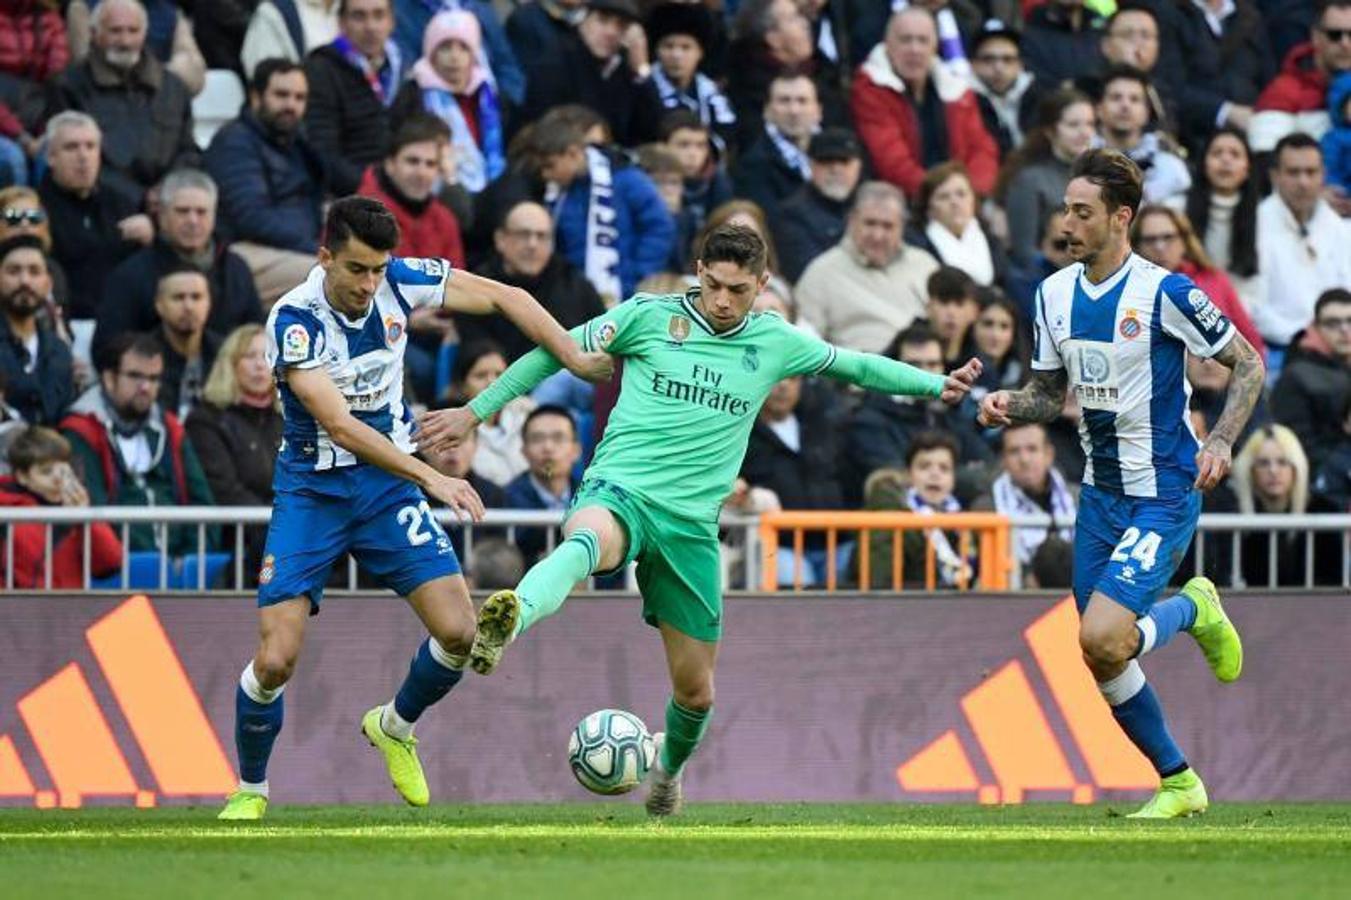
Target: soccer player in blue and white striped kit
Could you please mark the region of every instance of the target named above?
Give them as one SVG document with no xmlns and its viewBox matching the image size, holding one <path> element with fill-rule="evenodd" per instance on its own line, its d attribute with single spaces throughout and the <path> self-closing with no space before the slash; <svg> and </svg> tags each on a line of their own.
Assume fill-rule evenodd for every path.
<svg viewBox="0 0 1351 900">
<path fill-rule="evenodd" d="M 1200 510 L 1200 493 L 1216 486 L 1231 469 L 1231 448 L 1261 394 L 1265 371 L 1259 355 L 1192 280 L 1159 267 L 1134 254 L 1128 236 L 1142 197 L 1142 172 L 1125 154 L 1105 149 L 1086 152 L 1074 162 L 1064 200 L 1062 228 L 1075 262 L 1041 282 L 1035 300 L 1035 344 L 1032 379 L 1023 390 L 992 392 L 981 402 L 980 422 L 995 426 L 1050 421 L 1060 415 L 1068 386 L 1083 407 L 1079 431 L 1087 460 L 1074 540 L 1073 590 L 1081 617 L 1079 639 L 1084 658 L 1121 729 L 1159 771 L 1161 789 L 1133 818 L 1169 818 L 1203 812 L 1209 804 L 1205 789 L 1169 732 L 1159 699 L 1146 679 L 1138 658 L 1165 645 L 1179 630 L 1191 633 L 1220 682 L 1235 681 L 1242 669 L 1242 644 L 1210 580 L 1191 578 L 1177 595 L 1159 599 L 1193 536 Z M 1185 364 L 1187 353 L 1218 361 L 1232 371 L 1223 412 L 1203 444 L 1190 429 Z"/>
</svg>

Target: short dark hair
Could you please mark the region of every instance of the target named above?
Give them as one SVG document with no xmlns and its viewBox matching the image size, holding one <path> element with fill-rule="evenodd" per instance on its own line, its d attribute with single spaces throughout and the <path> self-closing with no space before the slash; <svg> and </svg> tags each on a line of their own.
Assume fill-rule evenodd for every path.
<svg viewBox="0 0 1351 900">
<path fill-rule="evenodd" d="M 4 262 L 10 254 L 18 250 L 27 249 L 36 250 L 43 258 L 47 264 L 47 255 L 40 238 L 34 234 L 15 234 L 0 242 L 0 263 Z"/>
<path fill-rule="evenodd" d="M 910 326 L 899 332 L 893 340 L 890 352 L 884 355 L 899 359 L 901 348 L 907 346 L 913 347 L 931 343 L 938 343 L 941 347 L 942 341 L 929 324 L 923 320 L 916 320 Z"/>
<path fill-rule="evenodd" d="M 1343 288 L 1332 288 L 1323 292 L 1316 301 L 1314 309 L 1314 316 L 1315 322 L 1323 309 L 1332 304 L 1351 304 L 1351 291 Z"/>
<path fill-rule="evenodd" d="M 521 432 L 522 438 L 526 435 L 535 420 L 544 416 L 552 415 L 564 418 L 570 423 L 574 440 L 579 438 L 577 423 L 568 409 L 556 404 L 543 404 L 532 410 L 527 416 L 522 426 Z"/>
<path fill-rule="evenodd" d="M 945 449 L 949 451 L 955 468 L 960 456 L 959 446 L 956 439 L 950 432 L 934 429 L 920 431 L 912 439 L 905 453 L 905 464 L 908 469 L 919 453 L 939 449 Z"/>
<path fill-rule="evenodd" d="M 759 276 L 766 270 L 767 250 L 765 242 L 756 231 L 744 225 L 724 224 L 711 231 L 704 240 L 700 249 L 699 258 L 705 266 L 718 262 L 731 262 Z"/>
<path fill-rule="evenodd" d="M 386 158 L 393 158 L 409 145 L 428 142 L 449 143 L 451 139 L 451 133 L 447 124 L 440 118 L 427 113 L 414 113 L 407 118 L 394 133 L 387 148 Z"/>
<path fill-rule="evenodd" d="M 156 294 L 158 293 L 159 287 L 167 279 L 174 276 L 188 274 L 200 276 L 206 280 L 208 296 L 212 294 L 210 275 L 200 267 L 186 260 L 176 259 L 168 268 L 156 275 Z"/>
<path fill-rule="evenodd" d="M 337 15 L 340 17 L 347 15 L 348 11 L 349 0 L 339 0 L 337 11 Z M 386 5 L 392 15 L 394 11 L 394 0 L 386 0 Z"/>
<path fill-rule="evenodd" d="M 122 332 L 110 338 L 100 351 L 95 354 L 96 369 L 101 373 L 118 370 L 124 357 L 131 355 L 147 358 L 163 357 L 163 352 L 157 339 L 152 335 L 139 332 Z"/>
<path fill-rule="evenodd" d="M 663 142 L 668 141 L 677 130 L 694 130 L 708 133 L 710 128 L 695 111 L 681 107 L 670 111 L 663 115 L 659 121 L 658 131 L 659 139 Z"/>
<path fill-rule="evenodd" d="M 665 144 L 655 142 L 642 145 L 636 150 L 636 160 L 639 168 L 645 173 L 651 177 L 664 174 L 673 174 L 683 176 L 683 168 L 680 160 L 676 153 Z"/>
<path fill-rule="evenodd" d="M 976 299 L 977 285 L 974 279 L 965 271 L 956 267 L 944 265 L 934 271 L 927 280 L 926 287 L 929 298 L 941 303 L 952 303 Z"/>
<path fill-rule="evenodd" d="M 1083 177 L 1099 188 L 1108 213 L 1124 206 L 1130 210 L 1133 220 L 1138 211 L 1143 195 L 1143 175 L 1138 165 L 1122 152 L 1108 148 L 1099 148 L 1086 151 L 1078 157 L 1071 166 L 1070 180 Z"/>
<path fill-rule="evenodd" d="M 1330 9 L 1351 7 L 1351 0 L 1319 0 L 1315 6 L 1315 12 L 1313 23 L 1315 27 L 1321 25 L 1324 16 Z"/>
<path fill-rule="evenodd" d="M 1113 82 L 1119 80 L 1125 80 L 1137 82 L 1146 96 L 1146 104 L 1150 103 L 1148 95 L 1151 85 L 1150 75 L 1136 67 L 1124 64 L 1115 64 L 1109 67 L 1099 83 L 1097 101 L 1101 102 L 1106 95 L 1108 86 Z"/>
<path fill-rule="evenodd" d="M 1073 554 L 1073 546 L 1055 532 L 1050 532 L 1034 552 L 1030 562 L 1030 567 L 1040 589 L 1065 589 L 1070 587 L 1072 582 Z"/>
<path fill-rule="evenodd" d="M 71 461 L 71 447 L 67 440 L 57 431 L 41 426 L 31 426 L 16 434 L 9 446 L 7 455 L 10 468 L 14 471 L 24 471 L 40 464 L 55 461 Z"/>
<path fill-rule="evenodd" d="M 1307 133 L 1297 131 L 1286 135 L 1279 140 L 1273 149 L 1271 158 L 1273 167 L 1279 167 L 1283 152 L 1288 149 L 1300 150 L 1312 149 L 1318 152 L 1321 159 L 1322 153 L 1320 142 Z"/>
<path fill-rule="evenodd" d="M 1105 36 L 1109 32 L 1119 16 L 1124 13 L 1139 12 L 1147 14 L 1158 23 L 1158 15 L 1150 8 L 1137 0 L 1125 0 L 1118 4 L 1116 9 L 1105 21 L 1102 32 Z"/>
<path fill-rule="evenodd" d="M 1040 432 L 1044 440 L 1049 443 L 1049 434 L 1044 424 L 1040 422 L 1018 422 L 1007 426 L 1000 432 L 999 439 L 999 448 L 1002 454 L 1004 447 L 1005 437 L 1012 431 L 1030 428 L 1035 428 Z"/>
<path fill-rule="evenodd" d="M 539 162 L 566 153 L 574 147 L 585 147 L 587 129 L 567 107 L 555 107 L 538 119 L 530 128 L 530 149 Z"/>
<path fill-rule="evenodd" d="M 269 57 L 258 63 L 250 80 L 249 89 L 260 96 L 267 90 L 272 78 L 279 75 L 286 75 L 296 71 L 306 74 L 304 66 L 299 62 L 279 57 Z"/>
<path fill-rule="evenodd" d="M 400 242 L 399 226 L 392 212 L 382 203 L 376 199 L 358 196 L 348 196 L 336 201 L 330 206 L 325 223 L 323 245 L 331 252 L 339 252 L 353 236 L 374 250 L 386 252 L 392 252 Z"/>
</svg>

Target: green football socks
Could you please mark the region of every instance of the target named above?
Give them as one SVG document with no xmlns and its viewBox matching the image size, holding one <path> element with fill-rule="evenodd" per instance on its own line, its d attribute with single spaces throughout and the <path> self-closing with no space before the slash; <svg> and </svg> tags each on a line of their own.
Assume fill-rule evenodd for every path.
<svg viewBox="0 0 1351 900">
<path fill-rule="evenodd" d="M 522 633 L 542 619 L 556 613 L 576 584 L 594 572 L 599 564 L 600 544 L 597 534 L 589 528 L 578 528 L 551 553 L 531 568 L 517 587 L 517 592 L 521 605 L 521 614 L 517 634 Z"/>
<path fill-rule="evenodd" d="M 705 734 L 712 715 L 712 709 L 702 710 L 687 709 L 671 698 L 666 708 L 665 721 L 666 730 L 661 763 L 663 770 L 670 776 L 678 775 L 685 762 L 698 746 Z"/>
</svg>

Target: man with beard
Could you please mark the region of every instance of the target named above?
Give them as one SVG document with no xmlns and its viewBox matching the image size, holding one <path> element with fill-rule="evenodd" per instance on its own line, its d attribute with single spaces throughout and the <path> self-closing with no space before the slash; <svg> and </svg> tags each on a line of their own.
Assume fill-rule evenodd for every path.
<svg viewBox="0 0 1351 900">
<path fill-rule="evenodd" d="M 39 323 L 38 314 L 52 287 L 46 258 L 39 238 L 33 235 L 16 235 L 0 243 L 0 376 L 6 384 L 5 399 L 29 424 L 54 425 L 74 397 L 72 357 L 69 349 L 50 327 Z"/>
<path fill-rule="evenodd" d="M 84 475 L 91 506 L 161 506 L 212 505 L 212 494 L 198 459 L 176 414 L 162 411 L 155 400 L 164 374 L 164 356 L 154 337 L 126 332 L 113 338 L 96 358 L 100 380 L 80 396 L 60 426 Z M 178 556 L 197 551 L 197 529 L 191 525 L 164 529 L 149 523 L 130 526 L 130 551 L 158 550 L 166 540 L 169 555 Z M 213 542 L 208 530 L 207 550 Z"/>
<path fill-rule="evenodd" d="M 308 78 L 302 64 L 277 58 L 262 61 L 255 70 L 250 87 L 248 108 L 215 135 L 205 155 L 205 166 L 221 190 L 221 223 L 233 242 L 232 248 L 247 263 L 262 301 L 268 305 L 305 278 L 315 261 L 322 221 L 321 208 L 326 182 L 321 157 L 300 130 L 308 99 Z"/>
<path fill-rule="evenodd" d="M 160 346 L 164 360 L 164 368 L 159 393 L 159 404 L 183 421 L 200 399 L 207 375 L 219 350 L 222 338 L 206 328 L 211 305 L 210 285 L 206 275 L 185 263 L 161 277 L 156 288 L 155 310 L 160 320 L 160 329 L 154 335 Z"/>
<path fill-rule="evenodd" d="M 849 129 L 828 128 L 813 137 L 808 147 L 811 180 L 784 202 L 771 224 L 779 256 L 781 275 L 795 283 L 811 261 L 839 242 L 844 237 L 847 216 L 862 173 L 862 150 L 857 138 Z"/>
</svg>

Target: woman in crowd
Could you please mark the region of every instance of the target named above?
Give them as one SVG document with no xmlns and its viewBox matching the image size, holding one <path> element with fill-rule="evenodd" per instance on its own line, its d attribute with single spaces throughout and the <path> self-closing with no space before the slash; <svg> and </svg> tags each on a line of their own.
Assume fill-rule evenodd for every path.
<svg viewBox="0 0 1351 900">
<path fill-rule="evenodd" d="M 943 264 L 962 269 L 979 285 L 986 287 L 997 284 L 1002 286 L 1007 273 L 1008 259 L 998 241 L 990 236 L 977 214 L 977 195 L 965 166 L 959 161 L 950 161 L 934 167 L 926 173 L 915 203 L 915 229 L 907 238 L 907 242 L 928 251 Z"/>
<path fill-rule="evenodd" d="M 1013 301 L 997 290 L 985 289 L 979 292 L 980 311 L 972 329 L 972 334 L 976 350 L 984 366 L 981 377 L 972 387 L 972 397 L 977 401 L 986 393 L 996 390 L 1018 388 L 1023 382 L 1029 366 L 1030 352 L 1027 331 L 1023 326 L 1020 311 Z"/>
<path fill-rule="evenodd" d="M 1257 207 L 1262 195 L 1253 165 L 1252 154 L 1243 131 L 1230 127 L 1222 127 L 1211 136 L 1199 161 L 1186 204 L 1187 215 L 1215 267 L 1227 273 L 1241 301 L 1250 310 L 1259 299 L 1257 237 Z"/>
<path fill-rule="evenodd" d="M 523 431 L 525 420 L 536 405 L 529 397 L 519 397 L 478 427 L 478 446 L 471 469 L 481 477 L 503 487 L 529 468 L 523 453 Z M 453 406 L 464 406 L 493 383 L 508 368 L 505 353 L 494 341 L 482 340 L 461 347 L 455 359 L 449 398 Z"/>
<path fill-rule="evenodd" d="M 1139 211 L 1133 227 L 1132 239 L 1136 252 L 1167 270 L 1187 275 L 1234 324 L 1243 336 L 1265 357 L 1265 344 L 1237 294 L 1233 284 L 1223 270 L 1214 265 L 1185 214 L 1164 205 L 1146 205 Z"/>
</svg>

